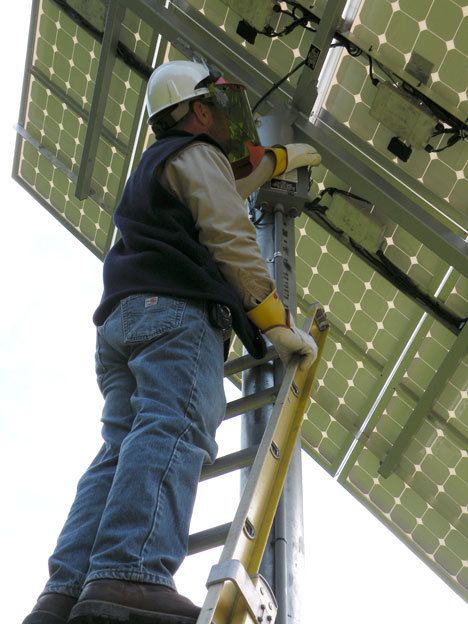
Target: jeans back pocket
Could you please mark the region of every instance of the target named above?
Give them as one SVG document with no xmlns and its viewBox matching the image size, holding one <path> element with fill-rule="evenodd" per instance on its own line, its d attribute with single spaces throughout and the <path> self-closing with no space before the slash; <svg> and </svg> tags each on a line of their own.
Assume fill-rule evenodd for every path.
<svg viewBox="0 0 468 624">
<path fill-rule="evenodd" d="M 145 342 L 181 325 L 186 302 L 182 299 L 150 294 L 139 294 L 130 296 L 121 301 L 121 310 L 124 341 L 128 343 Z"/>
</svg>

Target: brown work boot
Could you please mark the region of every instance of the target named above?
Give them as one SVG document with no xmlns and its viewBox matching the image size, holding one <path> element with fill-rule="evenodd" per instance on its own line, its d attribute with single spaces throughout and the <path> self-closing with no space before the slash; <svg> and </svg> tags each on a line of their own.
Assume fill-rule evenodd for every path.
<svg viewBox="0 0 468 624">
<path fill-rule="evenodd" d="M 201 610 L 189 600 L 167 586 L 153 584 L 119 580 L 104 579 L 90 582 L 86 585 L 70 615 L 68 624 L 116 624 L 131 622 L 131 624 L 195 624 Z"/>
<path fill-rule="evenodd" d="M 24 619 L 23 624 L 66 624 L 71 610 L 76 603 L 77 599 L 66 595 L 55 593 L 48 593 L 40 596 L 35 606 L 30 614 Z"/>
</svg>

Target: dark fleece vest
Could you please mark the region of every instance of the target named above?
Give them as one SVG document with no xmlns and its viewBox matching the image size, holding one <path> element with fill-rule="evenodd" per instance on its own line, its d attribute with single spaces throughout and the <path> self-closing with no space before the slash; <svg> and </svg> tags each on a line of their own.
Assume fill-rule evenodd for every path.
<svg viewBox="0 0 468 624">
<path fill-rule="evenodd" d="M 246 316 L 240 298 L 234 289 L 224 278 L 208 249 L 200 243 L 191 211 L 159 183 L 158 168 L 173 154 L 193 142 L 201 140 L 221 148 L 208 135 L 194 135 L 179 131 L 171 131 L 148 148 L 143 154 L 139 164 L 127 182 L 113 219 L 121 237 L 110 250 L 105 258 L 103 272 L 104 290 L 100 305 L 94 313 L 93 320 L 96 325 L 101 325 L 120 300 L 132 294 L 147 293 L 209 301 L 227 305 L 232 310 L 233 328 L 251 355 L 260 359 L 265 354 L 265 343 L 260 333 Z"/>
</svg>

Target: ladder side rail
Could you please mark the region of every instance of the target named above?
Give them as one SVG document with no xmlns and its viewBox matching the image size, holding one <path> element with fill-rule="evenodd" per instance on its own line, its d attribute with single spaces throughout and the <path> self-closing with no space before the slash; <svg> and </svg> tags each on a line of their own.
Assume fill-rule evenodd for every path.
<svg viewBox="0 0 468 624">
<path fill-rule="evenodd" d="M 300 432 L 304 413 L 321 356 L 328 328 L 318 317 L 322 318 L 323 312 L 317 304 L 313 311 L 314 317 L 306 320 L 304 331 L 311 333 L 317 342 L 319 351 L 317 359 L 308 371 L 301 371 L 298 367 L 296 357 L 287 367 L 273 409 L 271 417 L 266 429 L 248 479 L 236 514 L 229 531 L 219 564 L 235 559 L 240 562 L 250 578 L 258 572 L 276 510 L 291 457 Z M 240 594 L 235 582 L 221 578 L 216 582 L 216 565 L 210 579 L 210 587 L 197 624 L 242 624 L 256 621 L 250 612 L 246 612 L 246 604 L 244 600 L 238 601 Z"/>
</svg>

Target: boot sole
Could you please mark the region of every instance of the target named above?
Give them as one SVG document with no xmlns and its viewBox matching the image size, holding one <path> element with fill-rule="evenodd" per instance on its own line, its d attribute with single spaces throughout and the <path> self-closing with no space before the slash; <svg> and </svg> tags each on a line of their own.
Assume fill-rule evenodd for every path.
<svg viewBox="0 0 468 624">
<path fill-rule="evenodd" d="M 197 618 L 151 611 L 147 611 L 106 602 L 93 600 L 87 600 L 76 605 L 73 609 L 67 624 L 196 624 Z"/>
<path fill-rule="evenodd" d="M 45 611 L 36 611 L 27 616 L 24 620 L 22 624 L 67 624 L 67 618 L 63 618 L 56 615 Z"/>
</svg>

